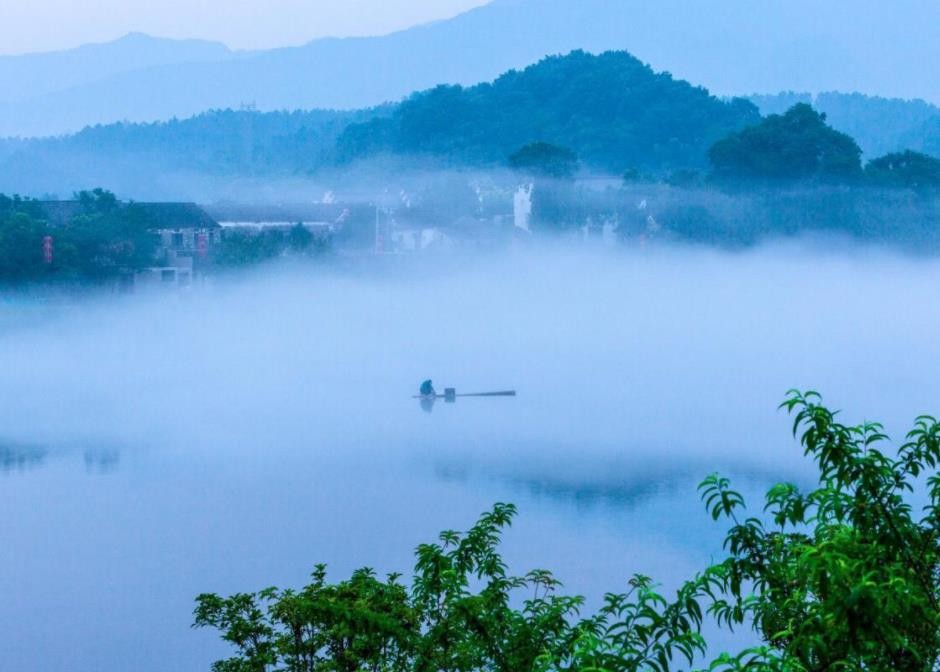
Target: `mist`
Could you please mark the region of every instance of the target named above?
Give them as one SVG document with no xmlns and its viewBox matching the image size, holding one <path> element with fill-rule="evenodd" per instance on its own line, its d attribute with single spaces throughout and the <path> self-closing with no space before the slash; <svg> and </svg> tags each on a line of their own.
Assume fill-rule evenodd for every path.
<svg viewBox="0 0 940 672">
<path fill-rule="evenodd" d="M 891 405 L 880 389 L 885 375 L 912 376 L 922 365 L 911 353 L 933 354 L 928 305 L 937 280 L 937 263 L 866 251 L 822 255 L 795 243 L 739 255 L 669 248 L 644 251 L 564 251 L 550 246 L 477 258 L 458 256 L 390 259 L 372 269 L 339 259 L 317 268 L 266 269 L 242 278 L 222 278 L 191 293 L 92 299 L 89 303 L 46 303 L 47 318 L 27 328 L 6 330 L 2 359 L 2 386 L 20 391 L 0 412 L 6 434 L 14 438 L 40 435 L 49 441 L 102 431 L 119 440 L 190 443 L 208 415 L 213 436 L 220 424 L 248 446 L 259 440 L 255 419 L 242 416 L 252 408 L 269 415 L 282 430 L 307 435 L 312 419 L 321 438 L 371 441 L 392 434 L 411 437 L 417 422 L 411 413 L 388 412 L 410 406 L 409 394 L 425 375 L 466 388 L 517 387 L 520 400 L 485 411 L 492 436 L 543 437 L 613 441 L 631 433 L 639 443 L 673 441 L 693 424 L 710 444 L 736 442 L 717 436 L 732 418 L 768 417 L 787 388 L 813 385 L 862 412 L 893 409 L 864 407 L 869 397 Z M 933 388 L 907 392 L 897 405 L 909 412 L 930 410 Z M 435 421 L 462 424 L 479 409 L 473 406 L 434 414 Z M 355 417 L 390 418 L 374 436 Z M 736 423 L 733 438 L 743 439 L 746 426 Z M 57 403 L 49 408 L 50 389 Z"/>
<path fill-rule="evenodd" d="M 13 662 L 50 669 L 92 669 L 202 669 L 225 650 L 208 635 L 190 632 L 188 616 L 195 593 L 300 584 L 316 562 L 328 562 L 337 574 L 362 565 L 408 573 L 412 547 L 446 528 L 463 528 L 495 501 L 517 501 L 521 519 L 506 538 L 506 554 L 515 569 L 551 567 L 572 591 L 598 598 L 639 570 L 675 586 L 720 550 L 720 536 L 696 500 L 695 483 L 710 472 L 723 471 L 756 497 L 771 481 L 806 481 L 811 475 L 777 405 L 790 387 L 818 389 L 852 421 L 882 420 L 897 438 L 916 415 L 940 408 L 940 384 L 931 367 L 940 355 L 933 299 L 940 279 L 940 263 L 860 249 L 826 253 L 796 242 L 736 254 L 680 248 L 615 251 L 544 246 L 484 256 L 398 257 L 371 264 L 339 259 L 316 267 L 270 267 L 181 293 L 74 297 L 9 295 L 0 306 L 0 380 L 4 457 L 0 491 L 4 607 L 0 645 Z M 424 377 L 462 392 L 516 389 L 515 399 L 462 399 L 424 412 L 413 396 Z M 64 596 L 75 609 L 57 609 Z"/>
</svg>

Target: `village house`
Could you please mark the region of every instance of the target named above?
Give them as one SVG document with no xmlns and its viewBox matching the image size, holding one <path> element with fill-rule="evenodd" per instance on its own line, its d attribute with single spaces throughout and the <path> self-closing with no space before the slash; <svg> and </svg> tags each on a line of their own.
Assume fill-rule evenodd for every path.
<svg viewBox="0 0 940 672">
<path fill-rule="evenodd" d="M 178 286 L 186 286 L 204 277 L 211 262 L 211 250 L 221 243 L 221 226 L 199 206 L 193 203 L 142 203 L 147 215 L 155 224 L 154 231 L 161 237 L 154 266 L 138 273 L 134 281 L 138 284 L 172 284 Z"/>
</svg>

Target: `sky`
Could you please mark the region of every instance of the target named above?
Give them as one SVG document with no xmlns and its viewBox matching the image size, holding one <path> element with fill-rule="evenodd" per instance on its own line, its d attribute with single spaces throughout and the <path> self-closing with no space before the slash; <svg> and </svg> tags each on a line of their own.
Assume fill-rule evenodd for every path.
<svg viewBox="0 0 940 672">
<path fill-rule="evenodd" d="M 206 39 L 220 41 L 236 49 L 258 49 L 301 44 L 318 37 L 382 34 L 429 21 L 447 18 L 474 7 L 487 4 L 487 0 L 80 0 L 0 0 L 3 19 L 0 23 L 0 54 L 13 54 L 64 49 L 87 43 L 110 41 L 131 32 L 142 32 L 162 37 Z"/>
</svg>

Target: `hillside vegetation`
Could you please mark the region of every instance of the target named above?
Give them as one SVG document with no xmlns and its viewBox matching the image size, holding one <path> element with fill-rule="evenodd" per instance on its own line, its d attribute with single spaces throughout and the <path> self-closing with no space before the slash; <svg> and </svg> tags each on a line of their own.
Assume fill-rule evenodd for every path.
<svg viewBox="0 0 940 672">
<path fill-rule="evenodd" d="M 54 161 L 69 157 L 85 157 L 92 162 L 103 162 L 137 156 L 141 161 L 154 161 L 164 168 L 187 168 L 214 173 L 266 173 L 311 170 L 333 160 L 335 141 L 349 123 L 376 115 L 381 111 L 342 112 L 323 110 L 260 113 L 250 109 L 212 111 L 186 119 L 147 124 L 119 123 L 89 127 L 76 134 L 59 138 L 16 141 L 6 141 L 4 150 L 7 156 L 17 154 L 19 160 Z"/>
<path fill-rule="evenodd" d="M 520 71 L 510 71 L 493 82 L 470 87 L 444 86 L 410 96 L 388 117 L 350 126 L 340 137 L 340 153 L 352 159 L 384 152 L 418 155 L 424 154 L 449 156 L 456 161 L 475 163 L 498 163 L 523 146 L 542 141 L 572 149 L 588 165 L 617 172 L 631 167 L 654 169 L 705 167 L 707 150 L 717 140 L 760 119 L 756 106 L 744 100 L 721 101 L 704 89 L 655 71 L 626 52 L 609 52 L 596 56 L 577 50 L 566 56 L 551 57 Z"/>
</svg>

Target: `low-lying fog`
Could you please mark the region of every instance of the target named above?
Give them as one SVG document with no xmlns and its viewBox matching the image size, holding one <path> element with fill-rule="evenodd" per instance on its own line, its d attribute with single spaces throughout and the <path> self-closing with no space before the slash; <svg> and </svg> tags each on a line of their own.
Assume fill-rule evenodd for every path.
<svg viewBox="0 0 940 672">
<path fill-rule="evenodd" d="M 851 420 L 880 419 L 899 437 L 916 414 L 940 411 L 938 311 L 940 263 L 855 251 L 822 254 L 794 245 L 735 255 L 694 250 L 600 251 L 527 250 L 484 259 L 450 258 L 339 262 L 316 269 L 272 269 L 214 283 L 188 293 L 69 299 L 10 298 L 0 305 L 0 504 L 0 623 L 0 646 L 11 669 L 203 670 L 226 651 L 211 633 L 190 631 L 192 598 L 201 591 L 231 592 L 302 583 L 315 562 L 329 562 L 335 579 L 360 565 L 409 572 L 413 547 L 445 528 L 464 528 L 495 500 L 519 503 L 520 517 L 504 547 L 514 569 L 553 568 L 569 589 L 593 597 L 622 588 L 632 572 L 652 573 L 670 587 L 720 552 L 720 531 L 702 511 L 693 486 L 712 470 L 724 471 L 755 497 L 775 478 L 804 482 L 810 474 L 777 407 L 789 387 L 817 388 Z M 425 412 L 412 397 L 424 377 L 465 392 L 517 389 L 515 399 L 463 399 Z"/>
</svg>

